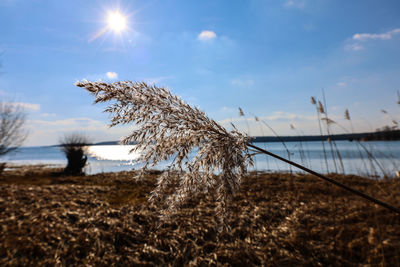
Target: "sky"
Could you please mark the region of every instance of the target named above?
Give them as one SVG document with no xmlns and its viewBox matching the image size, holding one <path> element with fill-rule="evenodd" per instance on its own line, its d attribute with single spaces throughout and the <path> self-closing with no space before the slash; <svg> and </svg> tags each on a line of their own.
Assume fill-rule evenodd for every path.
<svg viewBox="0 0 400 267">
<path fill-rule="evenodd" d="M 102 112 L 106 105 L 93 105 L 93 96 L 73 84 L 80 80 L 116 82 L 123 80 L 142 81 L 166 87 L 189 103 L 198 107 L 215 120 L 229 128 L 231 121 L 241 130 L 251 135 L 274 135 L 265 125 L 254 120 L 255 115 L 270 126 L 280 135 L 319 134 L 319 130 L 315 106 L 310 103 L 310 96 L 322 101 L 324 93 L 329 117 L 338 124 L 331 127 L 334 133 L 350 131 L 351 125 L 344 118 L 345 109 L 349 110 L 355 132 L 372 131 L 386 125 L 393 126 L 392 120 L 400 120 L 400 112 L 397 92 L 400 88 L 400 0 L 351 0 L 247 0 L 216 0 L 190 1 L 185 0 L 113 1 L 84 1 L 0 0 L 0 97 L 2 101 L 18 103 L 27 113 L 26 128 L 30 133 L 24 146 L 55 145 L 64 135 L 77 132 L 87 135 L 93 142 L 119 140 L 136 126 L 130 125 L 108 129 L 109 115 Z M 126 18 L 126 28 L 118 32 L 109 26 L 108 15 L 117 11 Z M 243 110 L 245 116 L 239 116 L 239 107 Z"/>
</svg>

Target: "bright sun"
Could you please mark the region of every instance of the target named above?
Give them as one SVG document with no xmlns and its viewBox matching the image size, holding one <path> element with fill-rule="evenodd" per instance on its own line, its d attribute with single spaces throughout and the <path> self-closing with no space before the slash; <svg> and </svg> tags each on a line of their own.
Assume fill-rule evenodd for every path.
<svg viewBox="0 0 400 267">
<path fill-rule="evenodd" d="M 109 12 L 107 20 L 108 28 L 116 32 L 120 32 L 125 29 L 127 25 L 127 21 L 126 17 L 119 12 L 117 11 L 113 12 Z"/>
</svg>

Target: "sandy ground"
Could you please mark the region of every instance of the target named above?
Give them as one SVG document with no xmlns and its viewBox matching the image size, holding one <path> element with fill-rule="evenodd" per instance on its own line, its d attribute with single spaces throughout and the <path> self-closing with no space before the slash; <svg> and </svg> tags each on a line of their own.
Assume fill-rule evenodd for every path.
<svg viewBox="0 0 400 267">
<path fill-rule="evenodd" d="M 305 265 L 320 266 L 332 265 L 353 266 L 363 265 L 370 266 L 382 265 L 397 266 L 400 261 L 400 216 L 309 176 L 300 174 L 254 173 L 248 176 L 230 204 L 230 214 L 227 220 L 231 230 L 218 232 L 218 221 L 213 208 L 215 204 L 209 196 L 194 200 L 183 207 L 167 222 L 160 224 L 156 207 L 150 207 L 147 201 L 148 193 L 152 190 L 157 173 L 149 174 L 143 181 L 137 182 L 132 179 L 133 173 L 126 172 L 101 174 L 81 177 L 70 177 L 55 175 L 56 170 L 40 167 L 25 167 L 6 171 L 0 178 L 0 266 L 30 265 L 51 266 L 57 265 L 68 266 L 94 265 L 99 266 L 168 266 L 250 266 L 254 265 L 275 266 Z M 331 175 L 330 176 L 400 208 L 400 182 L 396 180 L 378 182 L 359 177 Z"/>
</svg>

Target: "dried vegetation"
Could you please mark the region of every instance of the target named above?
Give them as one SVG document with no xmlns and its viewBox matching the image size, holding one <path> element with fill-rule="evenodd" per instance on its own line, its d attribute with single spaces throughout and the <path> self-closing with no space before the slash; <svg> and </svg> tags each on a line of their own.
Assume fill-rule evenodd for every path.
<svg viewBox="0 0 400 267">
<path fill-rule="evenodd" d="M 140 181 L 132 180 L 132 172 L 111 173 L 82 177 L 67 176 L 59 177 L 53 176 L 54 170 L 35 168 L 6 171 L 0 180 L 0 266 L 30 265 L 64 265 L 73 266 L 92 265 L 191 266 L 215 265 L 228 266 L 262 265 L 271 266 L 304 265 L 378 265 L 395 266 L 400 260 L 400 217 L 382 208 L 372 205 L 357 197 L 309 176 L 296 174 L 292 184 L 290 174 L 251 174 L 244 177 L 241 187 L 228 204 L 230 212 L 227 219 L 232 231 L 219 233 L 216 227 L 218 219 L 215 215 L 212 194 L 188 202 L 164 223 L 159 226 L 156 209 L 147 202 L 148 195 L 154 189 L 159 172 L 149 173 Z M 400 185 L 398 181 L 375 181 L 354 176 L 334 176 L 333 178 L 380 198 L 396 206 L 400 206 Z"/>
</svg>

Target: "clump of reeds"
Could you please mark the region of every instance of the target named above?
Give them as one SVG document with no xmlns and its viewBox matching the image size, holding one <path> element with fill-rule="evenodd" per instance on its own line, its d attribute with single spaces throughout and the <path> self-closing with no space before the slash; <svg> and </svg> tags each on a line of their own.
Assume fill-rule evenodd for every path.
<svg viewBox="0 0 400 267">
<path fill-rule="evenodd" d="M 174 213 L 175 209 L 189 198 L 210 190 L 216 190 L 218 200 L 217 208 L 220 213 L 226 212 L 226 201 L 237 190 L 243 176 L 247 171 L 247 166 L 252 163 L 247 144 L 250 139 L 247 135 L 241 133 L 235 129 L 229 132 L 196 107 L 192 107 L 173 94 L 166 88 L 139 82 L 124 81 L 111 83 L 82 81 L 75 84 L 79 87 L 83 87 L 95 96 L 95 103 L 104 102 L 113 102 L 104 110 L 112 115 L 110 127 L 121 124 L 136 123 L 139 127 L 123 139 L 122 143 L 127 144 L 134 140 L 137 144 L 133 150 L 142 152 L 140 160 L 144 163 L 143 170 L 167 159 L 173 159 L 170 167 L 158 179 L 156 188 L 151 193 L 150 202 L 157 203 L 161 201 L 167 202 L 167 208 L 163 210 L 162 214 L 168 216 Z M 175 183 L 178 178 L 178 185 L 170 196 L 166 193 Z M 175 175 L 177 171 L 181 174 L 179 178 Z"/>
</svg>

